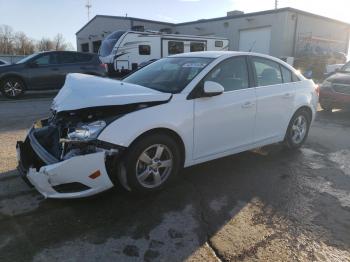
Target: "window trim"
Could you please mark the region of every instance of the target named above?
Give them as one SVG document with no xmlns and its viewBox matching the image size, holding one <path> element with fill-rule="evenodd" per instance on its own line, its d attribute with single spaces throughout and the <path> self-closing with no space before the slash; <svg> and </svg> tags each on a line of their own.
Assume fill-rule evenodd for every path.
<svg viewBox="0 0 350 262">
<path fill-rule="evenodd" d="M 169 40 L 167 44 L 168 45 L 168 55 L 172 55 L 181 54 L 185 53 L 185 42 L 180 40 Z M 169 49 L 170 47 L 169 45 L 171 41 L 172 42 L 180 43 L 182 44 L 183 52 L 177 53 L 170 53 L 169 51 L 171 50 Z"/>
<path fill-rule="evenodd" d="M 222 40 L 215 40 L 214 46 L 219 48 L 223 48 L 224 46 L 224 41 Z M 222 43 L 219 45 L 217 45 L 217 43 Z"/>
<path fill-rule="evenodd" d="M 150 56 L 151 54 L 151 45 L 147 44 L 142 44 L 138 45 L 138 47 L 139 55 L 144 56 Z M 145 46 L 149 47 L 149 53 L 145 54 L 142 54 L 141 51 L 141 47 L 144 47 Z"/>
</svg>

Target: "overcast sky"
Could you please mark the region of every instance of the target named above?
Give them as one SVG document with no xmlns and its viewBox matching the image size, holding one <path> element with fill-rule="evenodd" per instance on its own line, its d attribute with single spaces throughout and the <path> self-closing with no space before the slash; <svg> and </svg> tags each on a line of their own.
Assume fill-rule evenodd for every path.
<svg viewBox="0 0 350 262">
<path fill-rule="evenodd" d="M 97 14 L 106 15 L 114 15 L 123 16 L 127 14 L 132 17 L 136 17 L 171 22 L 183 22 L 207 18 L 225 16 L 227 11 L 236 10 L 241 10 L 247 13 L 251 12 L 274 9 L 274 0 L 125 0 L 121 1 L 117 0 L 91 0 L 91 17 Z M 0 0 L 0 24 L 5 24 L 9 25 L 16 31 L 23 31 L 29 36 L 35 39 L 39 39 L 43 36 L 48 37 L 52 37 L 58 33 L 62 33 L 65 38 L 75 46 L 75 34 L 87 21 L 87 11 L 85 7 L 86 0 Z M 350 4 L 349 0 L 335 0 L 331 1 L 313 0 L 279 0 L 279 7 L 284 7 L 288 6 L 330 17 L 350 23 L 350 19 L 349 10 Z"/>
</svg>

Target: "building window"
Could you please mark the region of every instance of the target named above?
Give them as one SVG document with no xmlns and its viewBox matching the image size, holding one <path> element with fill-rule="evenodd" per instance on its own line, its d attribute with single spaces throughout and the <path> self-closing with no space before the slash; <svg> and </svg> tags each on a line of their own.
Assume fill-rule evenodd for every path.
<svg viewBox="0 0 350 262">
<path fill-rule="evenodd" d="M 89 52 L 89 43 L 85 43 L 81 44 L 81 51 L 84 52 Z"/>
<path fill-rule="evenodd" d="M 135 25 L 137 26 L 132 26 L 131 30 L 133 31 L 137 31 L 144 32 L 145 30 L 144 26 L 142 25 Z"/>
<path fill-rule="evenodd" d="M 205 44 L 203 43 L 195 42 L 191 42 L 190 45 L 190 52 L 206 51 L 205 50 Z"/>
<path fill-rule="evenodd" d="M 169 41 L 168 44 L 168 54 L 171 55 L 175 54 L 184 53 L 184 42 L 173 41 Z"/>
<path fill-rule="evenodd" d="M 223 41 L 215 41 L 215 47 L 223 47 Z"/>
<path fill-rule="evenodd" d="M 99 49 L 101 45 L 101 40 L 96 41 L 92 42 L 93 46 L 93 53 L 98 53 Z"/>
<path fill-rule="evenodd" d="M 139 54 L 142 55 L 150 55 L 151 53 L 151 46 L 149 45 L 139 45 Z"/>
</svg>

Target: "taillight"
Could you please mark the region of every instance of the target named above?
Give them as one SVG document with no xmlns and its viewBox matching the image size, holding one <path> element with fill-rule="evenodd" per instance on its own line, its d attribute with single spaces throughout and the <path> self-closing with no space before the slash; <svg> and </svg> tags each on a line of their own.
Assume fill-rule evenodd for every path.
<svg viewBox="0 0 350 262">
<path fill-rule="evenodd" d="M 100 66 L 107 71 L 108 67 L 108 65 L 104 63 L 101 63 Z"/>
<path fill-rule="evenodd" d="M 317 84 L 315 86 L 315 91 L 318 96 L 320 95 L 320 86 L 321 85 Z"/>
</svg>

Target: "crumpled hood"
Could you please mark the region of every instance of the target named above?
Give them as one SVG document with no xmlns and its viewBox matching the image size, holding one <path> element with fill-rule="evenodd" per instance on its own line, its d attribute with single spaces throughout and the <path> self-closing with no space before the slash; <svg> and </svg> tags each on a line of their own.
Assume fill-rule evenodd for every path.
<svg viewBox="0 0 350 262">
<path fill-rule="evenodd" d="M 146 102 L 157 102 L 169 100 L 172 94 L 168 93 L 165 93 L 141 86 L 127 83 L 111 79 L 75 73 L 73 74 L 68 74 L 64 85 L 60 91 L 54 99 L 52 106 L 52 109 L 57 112 L 94 107 L 120 105 L 132 104 Z"/>
</svg>

